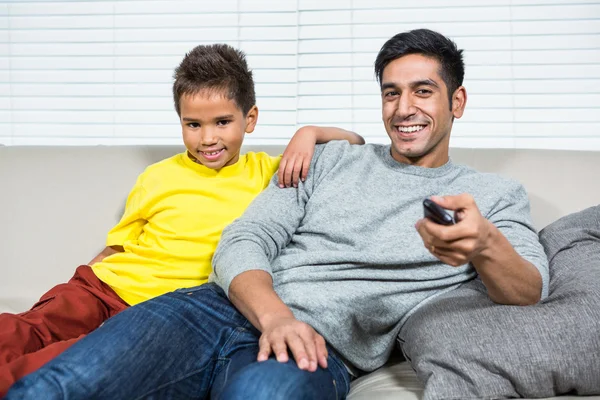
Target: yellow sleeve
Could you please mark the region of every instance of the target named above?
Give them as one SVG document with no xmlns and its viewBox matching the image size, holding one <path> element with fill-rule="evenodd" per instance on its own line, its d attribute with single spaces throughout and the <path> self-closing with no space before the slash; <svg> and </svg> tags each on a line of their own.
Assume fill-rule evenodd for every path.
<svg viewBox="0 0 600 400">
<path fill-rule="evenodd" d="M 117 245 L 121 246 L 128 241 L 137 240 L 143 229 L 147 221 L 143 216 L 143 210 L 147 195 L 142 183 L 143 174 L 139 176 L 135 185 L 128 196 L 124 213 L 118 224 L 111 229 L 107 236 L 106 245 L 111 246 Z"/>
<path fill-rule="evenodd" d="M 269 156 L 269 160 L 271 171 L 272 171 L 274 175 L 277 171 L 282 158 L 282 155 L 277 155 L 279 156 Z"/>
<path fill-rule="evenodd" d="M 282 155 L 277 156 L 267 156 L 265 162 L 266 160 L 266 173 L 264 176 L 263 188 L 266 188 L 274 175 L 277 173 L 281 159 L 282 159 Z"/>
</svg>

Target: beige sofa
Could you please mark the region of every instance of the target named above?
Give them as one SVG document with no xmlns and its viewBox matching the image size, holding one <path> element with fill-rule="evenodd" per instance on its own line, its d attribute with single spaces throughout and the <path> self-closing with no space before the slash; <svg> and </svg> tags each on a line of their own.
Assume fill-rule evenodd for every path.
<svg viewBox="0 0 600 400">
<path fill-rule="evenodd" d="M 79 264 L 85 264 L 103 248 L 105 234 L 120 217 L 126 196 L 139 173 L 148 165 L 183 150 L 175 146 L 151 147 L 0 147 L 0 312 L 18 312 L 26 310 L 49 288 L 68 279 Z M 530 195 L 534 223 L 539 229 L 561 216 L 600 203 L 600 186 L 597 181 L 600 168 L 600 152 L 481 149 L 453 149 L 451 155 L 455 162 L 465 163 L 483 171 L 495 172 L 516 178 L 524 184 Z M 420 399 L 422 388 L 408 363 L 394 363 L 355 381 L 349 399 L 354 400 L 396 399 Z M 247 148 L 248 151 L 266 151 L 273 154 L 281 152 L 281 147 Z"/>
</svg>

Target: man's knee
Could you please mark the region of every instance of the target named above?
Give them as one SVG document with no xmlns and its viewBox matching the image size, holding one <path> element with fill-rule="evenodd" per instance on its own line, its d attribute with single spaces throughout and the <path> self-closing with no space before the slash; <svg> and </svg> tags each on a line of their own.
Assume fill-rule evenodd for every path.
<svg viewBox="0 0 600 400">
<path fill-rule="evenodd" d="M 335 380 L 327 370 L 320 369 L 314 373 L 300 370 L 293 361 L 284 364 L 277 362 L 274 358 L 264 362 L 256 362 L 246 367 L 228 379 L 219 400 L 255 399 L 262 400 L 285 400 L 334 399 L 340 398 Z"/>
</svg>

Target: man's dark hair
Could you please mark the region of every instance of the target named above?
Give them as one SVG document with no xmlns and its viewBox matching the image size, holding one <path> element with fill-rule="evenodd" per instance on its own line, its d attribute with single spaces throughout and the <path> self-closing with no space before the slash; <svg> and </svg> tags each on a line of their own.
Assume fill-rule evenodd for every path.
<svg viewBox="0 0 600 400">
<path fill-rule="evenodd" d="M 380 86 L 385 67 L 391 62 L 403 56 L 411 54 L 419 54 L 436 59 L 440 64 L 440 75 L 447 87 L 450 106 L 452 108 L 452 95 L 457 88 L 462 85 L 464 76 L 464 63 L 462 54 L 463 50 L 457 48 L 456 43 L 441 34 L 428 29 L 419 29 L 396 34 L 384 44 L 378 54 L 375 63 L 375 73 Z"/>
<path fill-rule="evenodd" d="M 176 111 L 180 116 L 180 100 L 182 95 L 194 95 L 203 90 L 223 91 L 229 100 L 233 100 L 245 115 L 256 104 L 254 84 L 252 73 L 247 64 L 245 54 L 241 51 L 225 44 L 215 44 L 211 45 L 200 45 L 189 51 L 174 72 L 173 96 Z"/>
</svg>

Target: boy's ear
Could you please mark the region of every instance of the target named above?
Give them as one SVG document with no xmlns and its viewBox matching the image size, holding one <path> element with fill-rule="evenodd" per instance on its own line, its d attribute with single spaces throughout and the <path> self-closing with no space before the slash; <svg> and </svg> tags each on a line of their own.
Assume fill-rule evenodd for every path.
<svg viewBox="0 0 600 400">
<path fill-rule="evenodd" d="M 258 109 L 256 105 L 254 105 L 248 112 L 246 115 L 246 125 L 245 132 L 247 133 L 251 133 L 254 131 L 258 118 Z"/>
</svg>

